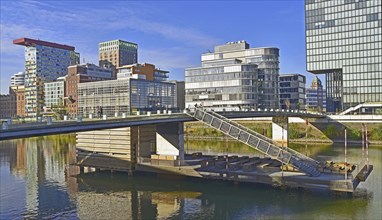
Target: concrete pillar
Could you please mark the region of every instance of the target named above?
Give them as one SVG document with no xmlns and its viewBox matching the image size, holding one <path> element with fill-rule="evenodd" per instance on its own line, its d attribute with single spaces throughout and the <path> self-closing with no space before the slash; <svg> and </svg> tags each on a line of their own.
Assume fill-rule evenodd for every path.
<svg viewBox="0 0 382 220">
<path fill-rule="evenodd" d="M 289 118 L 285 117 L 273 117 L 272 120 L 272 140 L 278 143 L 279 146 L 284 146 L 284 147 L 288 146 L 289 141 L 288 134 L 288 122 Z"/>
<path fill-rule="evenodd" d="M 157 151 L 156 153 L 160 155 L 169 155 L 178 156 L 180 160 L 184 160 L 184 132 L 183 123 L 174 122 L 174 123 L 157 124 L 156 137 Z"/>
</svg>

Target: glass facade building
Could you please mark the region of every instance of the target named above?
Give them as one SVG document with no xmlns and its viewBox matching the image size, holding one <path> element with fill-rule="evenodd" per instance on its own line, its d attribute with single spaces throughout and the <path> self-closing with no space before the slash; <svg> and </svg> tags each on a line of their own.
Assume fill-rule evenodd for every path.
<svg viewBox="0 0 382 220">
<path fill-rule="evenodd" d="M 13 40 L 14 45 L 15 44 L 26 46 L 25 47 L 25 112 L 27 117 L 35 117 L 40 116 L 44 106 L 44 83 L 53 81 L 60 77 L 67 75 L 67 66 L 76 64 L 78 62 L 79 54 L 74 52 L 74 47 L 43 41 L 24 38 Z"/>
<path fill-rule="evenodd" d="M 382 5 L 381 1 L 375 0 L 337 0 L 333 1 L 323 0 L 305 0 L 306 41 L 307 70 L 313 74 L 326 74 L 326 90 L 327 112 L 339 112 L 361 103 L 370 102 L 382 102 L 382 16 L 381 11 Z"/>
<path fill-rule="evenodd" d="M 280 86 L 280 108 L 285 109 L 305 109 L 305 96 L 306 78 L 304 75 L 298 74 L 283 74 L 279 76 Z"/>
<path fill-rule="evenodd" d="M 279 87 L 278 83 L 279 69 L 279 48 L 250 48 L 248 43 L 244 41 L 230 42 L 224 45 L 216 46 L 214 52 L 205 53 L 201 55 L 202 66 L 195 68 L 187 68 L 185 72 L 185 88 L 186 92 L 185 96 L 186 107 L 201 104 L 206 107 L 221 110 L 225 109 L 256 108 L 260 107 L 267 108 L 277 108 L 279 105 Z"/>
<path fill-rule="evenodd" d="M 159 109 L 172 109 L 176 108 L 175 87 L 175 83 L 143 80 L 130 78 L 126 79 L 123 79 L 83 83 L 78 84 L 78 114 L 86 117 L 90 114 L 97 115 L 97 109 L 102 108 L 102 114 L 110 116 L 121 115 L 122 113 L 131 114 L 137 111 L 153 111 Z"/>
</svg>

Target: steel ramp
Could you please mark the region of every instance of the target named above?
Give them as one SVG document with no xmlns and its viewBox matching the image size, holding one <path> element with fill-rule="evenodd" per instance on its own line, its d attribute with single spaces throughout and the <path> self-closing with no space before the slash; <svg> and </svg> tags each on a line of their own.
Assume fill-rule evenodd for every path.
<svg viewBox="0 0 382 220">
<path fill-rule="evenodd" d="M 320 175 L 320 171 L 318 169 L 319 162 L 300 153 L 289 148 L 282 148 L 274 144 L 272 140 L 264 136 L 233 121 L 226 118 L 221 115 L 214 112 L 209 112 L 199 107 L 196 107 L 194 112 L 189 111 L 188 110 L 186 114 L 206 124 L 210 127 L 214 128 L 235 139 L 255 149 L 264 154 L 285 164 L 289 164 L 302 172 L 315 177 Z"/>
</svg>

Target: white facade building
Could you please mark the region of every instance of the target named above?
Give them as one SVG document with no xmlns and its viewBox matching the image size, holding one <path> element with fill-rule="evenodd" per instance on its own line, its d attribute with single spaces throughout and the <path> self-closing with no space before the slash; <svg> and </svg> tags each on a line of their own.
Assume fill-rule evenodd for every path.
<svg viewBox="0 0 382 220">
<path fill-rule="evenodd" d="M 244 41 L 237 42 L 230 42 L 224 45 L 216 46 L 214 52 L 205 53 L 201 55 L 202 66 L 195 68 L 187 68 L 185 75 L 186 103 L 186 107 L 192 106 L 196 104 L 201 104 L 208 108 L 212 108 L 216 110 L 228 110 L 246 108 L 278 108 L 279 104 L 279 85 L 278 81 L 279 71 L 279 48 L 249 48 L 249 44 Z"/>
<path fill-rule="evenodd" d="M 49 108 L 50 108 L 62 105 L 64 105 L 65 87 L 65 81 L 66 77 L 58 77 L 57 81 L 46 83 L 44 84 L 44 88 L 45 106 Z"/>
<path fill-rule="evenodd" d="M 11 77 L 11 86 L 22 85 L 24 85 L 25 81 L 25 72 L 19 72 L 15 74 Z"/>
</svg>

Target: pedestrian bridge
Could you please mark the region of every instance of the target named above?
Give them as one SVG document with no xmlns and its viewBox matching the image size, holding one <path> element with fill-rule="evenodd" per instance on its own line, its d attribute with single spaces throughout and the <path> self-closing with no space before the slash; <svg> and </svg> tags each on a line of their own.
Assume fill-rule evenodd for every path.
<svg viewBox="0 0 382 220">
<path fill-rule="evenodd" d="M 195 121 L 196 119 L 184 113 L 171 113 L 169 112 L 157 114 L 152 114 L 151 112 L 144 115 L 138 115 L 123 117 L 116 117 L 105 120 L 99 119 L 79 119 L 72 121 L 60 121 L 49 123 L 31 123 L 8 125 L 4 122 L 1 130 L 0 131 L 0 140 L 13 139 L 40 136 L 88 131 L 96 130 L 120 128 L 127 127 L 145 125 L 159 124 L 177 122 L 184 122 Z M 266 109 L 257 109 L 259 110 L 247 111 L 240 111 L 220 112 L 218 113 L 229 119 L 240 118 L 272 117 L 291 117 L 314 118 L 323 118 L 326 116 L 320 113 L 294 110 Z"/>
</svg>

